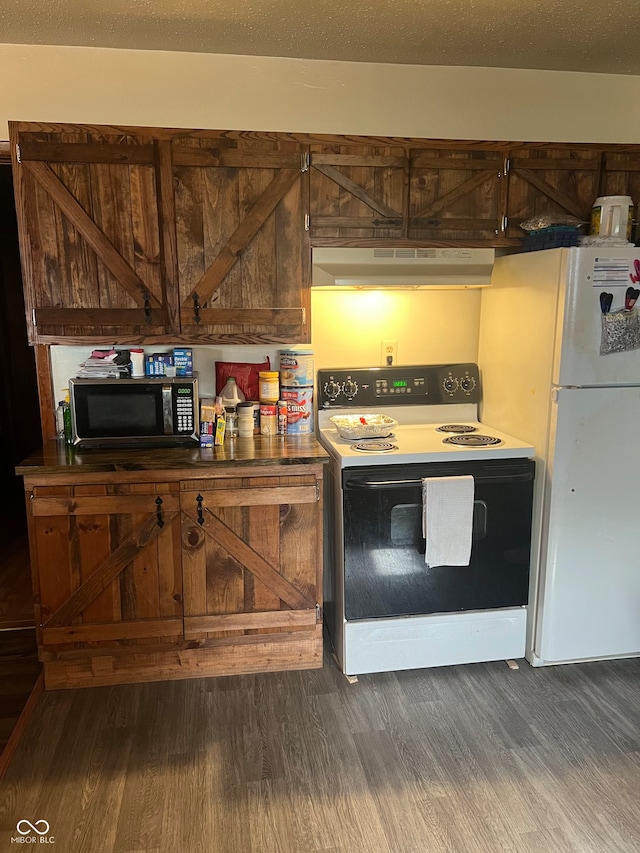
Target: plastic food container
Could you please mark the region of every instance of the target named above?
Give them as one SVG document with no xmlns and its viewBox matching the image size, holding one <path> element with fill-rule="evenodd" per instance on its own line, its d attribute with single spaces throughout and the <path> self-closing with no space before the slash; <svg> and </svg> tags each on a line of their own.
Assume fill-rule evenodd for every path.
<svg viewBox="0 0 640 853">
<path fill-rule="evenodd" d="M 259 395 L 261 403 L 277 403 L 280 397 L 279 388 L 279 371 L 259 371 Z"/>
<path fill-rule="evenodd" d="M 380 438 L 388 436 L 397 425 L 398 421 L 384 414 L 353 414 L 351 415 L 337 415 L 328 419 L 335 425 L 340 436 L 349 439 Z"/>
</svg>

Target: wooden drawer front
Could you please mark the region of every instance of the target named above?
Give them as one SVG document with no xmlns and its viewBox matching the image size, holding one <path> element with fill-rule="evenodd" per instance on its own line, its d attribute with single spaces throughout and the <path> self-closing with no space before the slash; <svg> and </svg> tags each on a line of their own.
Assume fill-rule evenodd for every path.
<svg viewBox="0 0 640 853">
<path fill-rule="evenodd" d="M 179 638 L 182 632 L 182 590 L 180 564 L 180 544 L 177 484 L 135 485 L 111 486 L 37 487 L 30 502 L 32 511 L 32 548 L 38 573 L 41 638 L 44 644 L 85 643 L 89 644 L 149 642 L 150 638 L 163 642 Z"/>
</svg>

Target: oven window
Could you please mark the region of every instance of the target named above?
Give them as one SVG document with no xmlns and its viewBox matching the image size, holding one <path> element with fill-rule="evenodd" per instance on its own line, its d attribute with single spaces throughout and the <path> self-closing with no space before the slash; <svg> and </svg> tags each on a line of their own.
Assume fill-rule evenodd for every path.
<svg viewBox="0 0 640 853">
<path fill-rule="evenodd" d="M 527 466 L 530 475 L 504 476 L 504 463 L 499 476 L 488 474 L 483 478 L 481 470 L 476 469 L 471 558 L 469 566 L 428 567 L 425 562 L 425 541 L 422 535 L 421 480 L 405 470 L 404 477 L 385 474 L 390 482 L 386 487 L 378 467 L 370 478 L 360 473 L 344 488 L 344 573 L 345 613 L 347 620 L 507 607 L 527 604 L 528 597 L 533 481 L 533 461 L 518 462 L 519 467 Z M 414 485 L 402 485 L 402 479 L 413 480 Z"/>
</svg>

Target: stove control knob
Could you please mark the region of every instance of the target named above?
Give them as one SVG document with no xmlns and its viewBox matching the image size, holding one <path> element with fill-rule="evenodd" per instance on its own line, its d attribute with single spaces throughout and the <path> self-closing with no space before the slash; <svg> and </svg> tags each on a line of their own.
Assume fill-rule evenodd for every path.
<svg viewBox="0 0 640 853">
<path fill-rule="evenodd" d="M 344 393 L 350 401 L 356 395 L 358 390 L 358 386 L 356 382 L 351 379 L 347 379 L 344 385 Z"/>
<path fill-rule="evenodd" d="M 341 387 L 339 383 L 332 379 L 325 383 L 323 388 L 324 392 L 329 398 L 331 400 L 335 400 L 340 393 Z"/>
<path fill-rule="evenodd" d="M 472 376 L 468 376 L 463 377 L 460 383 L 462 390 L 468 395 L 473 391 L 476 386 L 476 381 Z"/>
<path fill-rule="evenodd" d="M 449 374 L 443 381 L 443 387 L 446 393 L 452 396 L 458 388 L 459 383 L 457 379 Z"/>
</svg>

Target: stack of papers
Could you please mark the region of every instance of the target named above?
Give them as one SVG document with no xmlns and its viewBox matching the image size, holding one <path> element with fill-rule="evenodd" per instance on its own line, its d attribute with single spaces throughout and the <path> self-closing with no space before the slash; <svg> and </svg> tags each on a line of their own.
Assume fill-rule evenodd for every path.
<svg viewBox="0 0 640 853">
<path fill-rule="evenodd" d="M 130 378 L 130 355 L 128 350 L 94 350 L 89 358 L 82 362 L 76 375 L 77 378 L 90 378 L 94 379 L 111 378 Z"/>
</svg>

